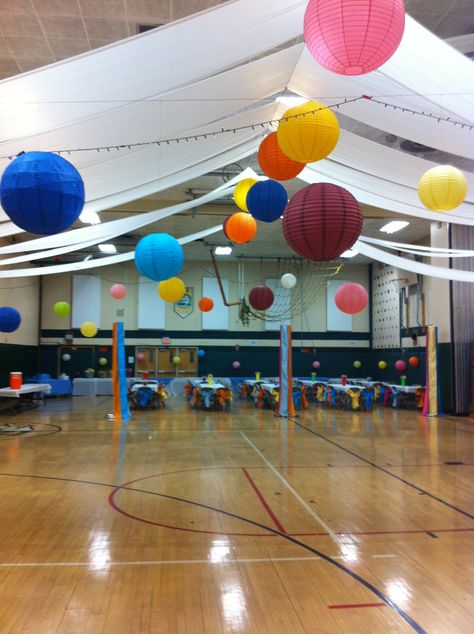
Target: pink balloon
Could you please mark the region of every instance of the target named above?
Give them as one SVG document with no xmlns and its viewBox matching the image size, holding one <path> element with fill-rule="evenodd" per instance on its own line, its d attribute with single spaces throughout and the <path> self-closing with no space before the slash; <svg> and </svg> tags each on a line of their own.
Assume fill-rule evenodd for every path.
<svg viewBox="0 0 474 634">
<path fill-rule="evenodd" d="M 368 303 L 368 294 L 365 288 L 361 285 L 357 283 L 347 283 L 340 286 L 335 293 L 335 302 L 337 307 L 343 312 L 349 314 L 355 314 L 364 310 Z"/>
<path fill-rule="evenodd" d="M 240 369 L 241 365 L 239 361 L 235 361 L 232 363 L 232 367 L 236 370 Z"/>
<path fill-rule="evenodd" d="M 117 284 L 112 285 L 110 289 L 110 293 L 113 298 L 118 300 L 122 299 L 126 296 L 127 292 L 127 291 L 126 287 L 122 284 L 117 283 Z"/>
<path fill-rule="evenodd" d="M 144 361 L 145 357 L 146 356 L 142 353 L 138 353 L 137 356 L 137 361 Z"/>
<path fill-rule="evenodd" d="M 343 75 L 362 75 L 377 69 L 392 56 L 398 47 L 403 36 L 405 21 L 404 0 L 309 0 L 304 17 L 304 36 L 308 49 L 317 62 L 332 72 Z"/>
<path fill-rule="evenodd" d="M 319 361 L 315 361 L 312 363 L 312 367 L 315 369 L 321 368 L 320 367 L 320 363 Z"/>
<path fill-rule="evenodd" d="M 395 363 L 395 368 L 400 371 L 404 371 L 407 369 L 407 365 L 405 361 L 403 360 L 397 360 Z"/>
</svg>

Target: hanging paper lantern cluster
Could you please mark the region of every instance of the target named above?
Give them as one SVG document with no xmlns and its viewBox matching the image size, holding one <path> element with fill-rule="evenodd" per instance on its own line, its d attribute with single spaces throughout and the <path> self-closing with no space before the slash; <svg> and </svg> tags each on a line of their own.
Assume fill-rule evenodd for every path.
<svg viewBox="0 0 474 634">
<path fill-rule="evenodd" d="M 160 296 L 164 301 L 171 302 L 176 302 L 180 300 L 184 295 L 186 291 L 186 288 L 182 280 L 176 277 L 173 277 L 169 279 L 160 282 L 158 286 L 158 292 Z"/>
<path fill-rule="evenodd" d="M 120 300 L 126 297 L 127 291 L 126 287 L 122 284 L 118 283 L 111 285 L 110 291 L 110 295 L 111 295 L 113 299 Z"/>
<path fill-rule="evenodd" d="M 415 356 L 411 356 L 408 361 L 408 362 L 411 367 L 418 367 L 420 363 L 420 359 L 419 358 Z"/>
<path fill-rule="evenodd" d="M 54 314 L 58 317 L 65 317 L 69 315 L 70 313 L 70 304 L 67 302 L 63 301 L 59 301 L 54 304 L 53 308 Z"/>
<path fill-rule="evenodd" d="M 259 311 L 263 311 L 269 308 L 273 303 L 274 299 L 274 295 L 272 289 L 264 285 L 260 285 L 255 287 L 250 291 L 249 296 L 249 303 L 254 309 Z"/>
<path fill-rule="evenodd" d="M 283 288 L 287 289 L 291 289 L 295 287 L 297 282 L 297 279 L 294 274 L 288 273 L 282 275 L 280 279 L 280 283 Z"/>
<path fill-rule="evenodd" d="M 304 38 L 309 51 L 319 64 L 335 73 L 343 75 L 361 75 L 376 70 L 394 54 L 400 43 L 404 32 L 405 16 L 403 0 L 310 0 L 307 6 L 304 19 Z"/>
<path fill-rule="evenodd" d="M 441 212 L 453 210 L 463 202 L 467 194 L 468 188 L 467 180 L 462 171 L 455 167 L 448 165 L 440 165 L 426 171 L 421 178 L 418 185 L 418 191 L 419 197 L 424 206 L 431 210 Z"/>
<path fill-rule="evenodd" d="M 287 180 L 294 178 L 303 170 L 306 164 L 293 160 L 285 155 L 278 144 L 277 133 L 274 132 L 264 138 L 259 147 L 257 156 L 259 164 L 263 172 L 270 178 L 278 181 Z"/>
<path fill-rule="evenodd" d="M 208 312 L 212 310 L 214 306 L 214 303 L 212 299 L 208 297 L 203 297 L 199 300 L 198 304 L 198 308 L 203 312 Z"/>
<path fill-rule="evenodd" d="M 178 241 L 173 237 L 166 233 L 152 234 L 143 237 L 138 243 L 135 250 L 135 264 L 140 274 L 155 281 L 161 281 L 166 280 L 176 275 L 181 270 L 184 259 L 184 253 L 182 248 Z"/>
<path fill-rule="evenodd" d="M 254 238 L 257 232 L 257 224 L 254 218 L 248 213 L 240 212 L 236 212 L 226 219 L 223 229 L 225 234 L 228 239 L 237 244 L 241 244 L 249 242 Z"/>
<path fill-rule="evenodd" d="M 335 293 L 335 303 L 338 309 L 344 313 L 353 315 L 360 312 L 365 309 L 368 303 L 368 294 L 365 288 L 361 285 L 357 283 L 347 283 L 340 286 Z"/>
<path fill-rule="evenodd" d="M 51 235 L 64 231 L 76 221 L 83 209 L 85 197 L 83 180 L 75 167 L 65 159 L 55 154 L 47 152 L 28 152 L 20 155 L 5 169 L 0 184 L 0 195 L 2 207 L 13 223 L 28 232 L 44 235 Z"/>
<path fill-rule="evenodd" d="M 236 186 L 233 193 L 233 198 L 238 208 L 245 212 L 249 212 L 246 203 L 246 198 L 249 190 L 254 184 L 258 182 L 256 179 L 248 178 L 240 181 Z"/>
<path fill-rule="evenodd" d="M 407 365 L 405 361 L 400 359 L 401 360 L 397 360 L 394 365 L 397 370 L 400 371 L 404 371 L 407 369 Z"/>
<path fill-rule="evenodd" d="M 336 146 L 339 136 L 339 123 L 332 110 L 321 104 L 310 101 L 301 105 L 291 108 L 285 112 L 277 127 L 277 141 L 283 153 L 290 158 L 301 163 L 309 163 L 323 159 L 331 153 Z"/>
<path fill-rule="evenodd" d="M 302 257 L 314 261 L 326 261 L 336 259 L 356 242 L 362 229 L 363 217 L 360 207 L 355 197 L 342 187 L 328 183 L 320 183 L 307 186 L 294 195 L 286 208 L 282 223 L 282 230 L 285 238 L 291 248 Z"/>
<path fill-rule="evenodd" d="M 0 307 L 0 332 L 7 333 L 11 333 L 16 331 L 19 327 L 21 323 L 21 316 L 18 310 L 12 307 Z"/>
<path fill-rule="evenodd" d="M 83 336 L 91 338 L 91 337 L 95 337 L 98 331 L 97 325 L 95 323 L 91 322 L 83 322 L 80 328 L 80 331 Z"/>
<path fill-rule="evenodd" d="M 282 216 L 288 201 L 288 195 L 285 189 L 281 184 L 274 180 L 268 180 L 255 183 L 249 190 L 246 198 L 246 202 L 249 213 L 256 219 L 268 223 L 276 221 Z"/>
</svg>

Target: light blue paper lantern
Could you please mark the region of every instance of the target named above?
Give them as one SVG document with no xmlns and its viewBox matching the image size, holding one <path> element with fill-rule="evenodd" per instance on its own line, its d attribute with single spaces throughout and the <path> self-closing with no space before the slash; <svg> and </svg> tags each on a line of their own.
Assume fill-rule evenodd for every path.
<svg viewBox="0 0 474 634">
<path fill-rule="evenodd" d="M 199 349 L 197 353 L 199 358 L 203 358 L 207 355 L 206 354 L 205 350 L 201 349 Z"/>
<path fill-rule="evenodd" d="M 28 152 L 20 155 L 5 169 L 0 184 L 0 194 L 1 204 L 5 212 L 14 224 L 24 230 L 35 234 L 46 235 L 56 234 L 65 230 L 75 222 L 83 209 L 85 197 L 83 180 L 75 167 L 61 156 L 47 152 Z"/>
<path fill-rule="evenodd" d="M 181 271 L 184 259 L 184 255 L 182 247 L 176 239 L 168 234 L 164 233 L 147 235 L 138 242 L 135 251 L 135 264 L 140 274 L 154 281 L 163 281 L 175 276 Z"/>
</svg>

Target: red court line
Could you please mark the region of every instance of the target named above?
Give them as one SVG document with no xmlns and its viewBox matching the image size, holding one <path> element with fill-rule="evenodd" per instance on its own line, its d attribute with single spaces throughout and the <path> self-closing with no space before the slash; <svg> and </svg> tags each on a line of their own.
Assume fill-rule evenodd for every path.
<svg viewBox="0 0 474 634">
<path fill-rule="evenodd" d="M 347 609 L 360 608 L 381 607 L 385 607 L 386 605 L 385 603 L 381 602 L 380 603 L 354 604 L 349 604 L 329 605 L 328 608 L 331 609 Z"/>
<path fill-rule="evenodd" d="M 241 468 L 244 474 L 260 501 L 265 510 L 269 516 L 272 520 L 277 529 L 281 532 L 287 534 L 286 531 L 273 512 L 269 505 L 253 480 L 245 468 Z"/>
</svg>

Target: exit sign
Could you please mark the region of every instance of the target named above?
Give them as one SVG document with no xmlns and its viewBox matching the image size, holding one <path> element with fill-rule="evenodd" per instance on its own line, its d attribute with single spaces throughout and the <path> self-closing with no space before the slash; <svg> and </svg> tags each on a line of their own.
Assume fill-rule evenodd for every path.
<svg viewBox="0 0 474 634">
<path fill-rule="evenodd" d="M 165 344 L 170 344 L 171 342 L 170 338 L 168 337 L 163 337 L 162 339 L 162 343 Z"/>
</svg>

